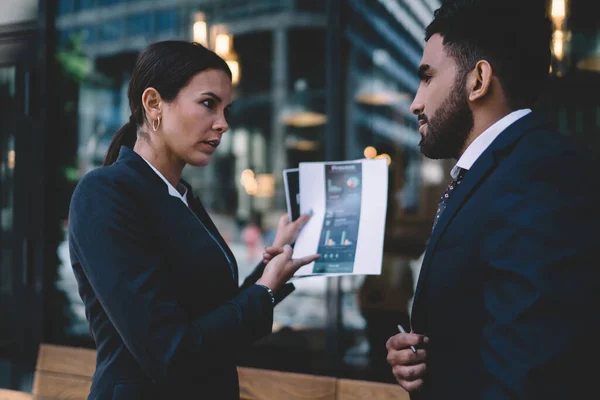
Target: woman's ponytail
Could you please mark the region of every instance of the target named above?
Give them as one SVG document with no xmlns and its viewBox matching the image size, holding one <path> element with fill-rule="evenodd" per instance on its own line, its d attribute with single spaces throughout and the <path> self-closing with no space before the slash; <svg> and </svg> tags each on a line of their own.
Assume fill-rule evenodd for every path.
<svg viewBox="0 0 600 400">
<path fill-rule="evenodd" d="M 103 164 L 103 166 L 107 166 L 113 164 L 118 158 L 121 146 L 125 146 L 131 148 L 134 146 L 137 138 L 137 123 L 133 115 L 132 115 L 127 123 L 116 132 L 113 137 L 108 148 Z"/>
</svg>

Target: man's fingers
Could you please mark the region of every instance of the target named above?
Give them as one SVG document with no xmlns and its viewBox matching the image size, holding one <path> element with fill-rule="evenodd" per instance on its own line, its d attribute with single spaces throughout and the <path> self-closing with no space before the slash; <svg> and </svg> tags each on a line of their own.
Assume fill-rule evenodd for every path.
<svg viewBox="0 0 600 400">
<path fill-rule="evenodd" d="M 423 335 L 411 333 L 399 333 L 388 340 L 386 344 L 388 351 L 392 349 L 397 350 L 401 350 L 406 348 L 410 346 L 415 346 L 428 343 L 428 339 Z"/>
<path fill-rule="evenodd" d="M 401 380 L 397 379 L 398 383 L 409 393 L 414 392 L 418 390 L 422 387 L 424 382 L 423 379 L 419 379 L 414 381 L 409 381 Z"/>
<path fill-rule="evenodd" d="M 408 366 L 404 365 L 397 365 L 393 367 L 392 371 L 397 380 L 411 381 L 410 382 L 420 379 L 424 377 L 427 370 L 427 365 L 424 363 L 420 363 L 420 364 Z"/>
<path fill-rule="evenodd" d="M 405 365 L 423 363 L 426 359 L 426 351 L 423 349 L 417 349 L 417 353 L 415 353 L 410 349 L 405 349 L 401 350 L 393 350 L 389 351 L 386 359 L 389 364 L 393 366 L 400 365 Z"/>
</svg>

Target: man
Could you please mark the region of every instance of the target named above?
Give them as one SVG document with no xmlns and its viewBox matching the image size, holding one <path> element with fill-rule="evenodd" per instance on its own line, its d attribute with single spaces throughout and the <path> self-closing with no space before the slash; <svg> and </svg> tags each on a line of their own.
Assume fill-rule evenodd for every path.
<svg viewBox="0 0 600 400">
<path fill-rule="evenodd" d="M 594 397 L 596 368 L 587 369 L 586 364 L 597 362 L 599 334 L 596 322 L 600 265 L 598 261 L 600 214 L 597 195 L 598 171 L 569 139 L 556 133 L 530 108 L 542 90 L 549 71 L 550 26 L 541 2 L 529 0 L 473 1 L 446 2 L 436 11 L 434 20 L 426 29 L 426 42 L 419 71 L 421 83 L 410 110 L 419 118 L 422 154 L 433 159 L 452 158 L 457 160 L 447 192 L 443 195 L 423 261 L 412 309 L 411 333 L 401 333 L 387 340 L 388 361 L 398 382 L 417 399 L 581 399 Z"/>
</svg>

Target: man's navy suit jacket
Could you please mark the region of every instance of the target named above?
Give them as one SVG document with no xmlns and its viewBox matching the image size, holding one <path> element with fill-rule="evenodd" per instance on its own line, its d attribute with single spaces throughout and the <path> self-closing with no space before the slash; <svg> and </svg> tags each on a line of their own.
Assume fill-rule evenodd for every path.
<svg viewBox="0 0 600 400">
<path fill-rule="evenodd" d="M 412 397 L 416 399 L 579 399 L 578 395 L 591 388 L 593 394 L 597 389 L 593 378 L 597 371 L 599 335 L 597 325 L 599 298 L 600 205 L 598 201 L 598 170 L 590 158 L 586 158 L 567 138 L 550 129 L 539 116 L 532 113 L 510 125 L 476 161 L 452 195 L 429 241 L 421 269 L 413 305 L 411 324 L 414 332 L 429 336 L 427 367 L 424 388 Z"/>
<path fill-rule="evenodd" d="M 188 192 L 189 208 L 179 199 L 170 195 L 165 183 L 140 156 L 124 146 L 115 164 L 89 172 L 78 185 L 71 200 L 69 223 L 69 238 L 71 262 L 85 306 L 91 334 L 97 346 L 97 364 L 89 398 L 105 400 L 171 399 L 239 399 L 239 392 L 235 358 L 236 351 L 271 332 L 273 307 L 269 293 L 262 287 L 249 284 L 240 290 L 234 257 L 199 201 Z"/>
</svg>

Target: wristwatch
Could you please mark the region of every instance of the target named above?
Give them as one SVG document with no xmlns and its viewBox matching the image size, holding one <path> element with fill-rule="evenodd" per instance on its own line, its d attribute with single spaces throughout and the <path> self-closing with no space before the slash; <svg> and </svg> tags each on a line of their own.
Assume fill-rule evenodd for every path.
<svg viewBox="0 0 600 400">
<path fill-rule="evenodd" d="M 269 294 L 271 298 L 271 301 L 274 306 L 275 303 L 275 297 L 271 289 L 265 285 L 259 284 L 255 284 L 262 287 L 269 293 Z"/>
</svg>

